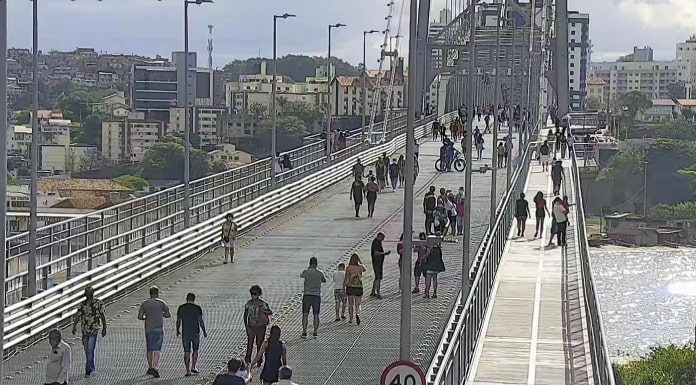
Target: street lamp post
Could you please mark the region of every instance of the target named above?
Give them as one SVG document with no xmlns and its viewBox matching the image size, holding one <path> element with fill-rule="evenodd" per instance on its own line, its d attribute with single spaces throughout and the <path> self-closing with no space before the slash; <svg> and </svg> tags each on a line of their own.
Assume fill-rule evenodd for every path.
<svg viewBox="0 0 696 385">
<path fill-rule="evenodd" d="M 39 92 L 38 87 L 39 78 L 38 71 L 38 0 L 32 0 L 33 11 L 33 32 L 32 36 L 33 40 L 32 54 L 33 58 L 32 65 L 32 132 L 30 156 L 30 177 L 29 224 L 28 228 L 29 252 L 27 263 L 27 279 L 26 290 L 23 295 L 26 297 L 30 297 L 36 294 L 37 239 L 37 231 L 38 223 L 37 219 L 38 211 L 37 207 L 38 161 L 38 106 L 39 102 L 38 97 Z"/>
<path fill-rule="evenodd" d="M 373 30 L 363 32 L 363 57 L 362 80 L 362 127 L 363 137 L 365 134 L 366 121 L 367 99 L 367 82 L 366 53 L 366 36 L 369 34 L 378 33 L 379 31 L 373 29 Z"/>
<path fill-rule="evenodd" d="M 191 204 L 190 199 L 190 138 L 189 115 L 189 93 L 190 89 L 189 76 L 189 60 L 188 15 L 188 6 L 191 4 L 201 5 L 203 3 L 213 3 L 213 0 L 184 0 L 184 89 L 184 98 L 183 102 L 184 108 L 184 122 L 185 140 L 184 163 L 184 227 L 187 228 L 190 226 L 190 208 Z"/>
<path fill-rule="evenodd" d="M 6 241 L 7 237 L 6 222 L 7 184 L 5 183 L 7 176 L 7 81 L 0 80 L 0 180 L 4 181 L 0 185 L 0 278 L 2 278 L 2 284 L 0 290 L 0 309 L 4 309 L 6 289 L 5 281 L 6 271 Z M 5 79 L 7 78 L 7 0 L 0 0 L 0 79 Z M 4 311 L 0 311 L 0 352 L 4 351 Z M 0 360 L 0 382 L 4 380 L 3 367 L 3 360 Z"/>
<path fill-rule="evenodd" d="M 328 41 L 327 72 L 327 111 L 326 134 L 326 145 L 327 163 L 330 164 L 331 162 L 331 151 L 332 147 L 331 128 L 332 109 L 331 102 L 331 35 L 332 29 L 337 28 L 344 27 L 347 25 L 340 23 L 330 24 L 328 27 Z"/>
<path fill-rule="evenodd" d="M 408 73 L 407 98 L 406 160 L 405 165 L 404 209 L 403 230 L 404 253 L 408 256 L 402 260 L 401 279 L 401 309 L 400 332 L 400 360 L 410 361 L 412 298 L 410 280 L 412 247 L 414 198 L 415 164 L 415 132 L 414 134 L 416 107 L 416 77 L 418 69 L 415 64 L 417 60 L 417 0 L 410 0 L 409 64 Z"/>
<path fill-rule="evenodd" d="M 516 109 L 515 100 L 515 87 L 516 47 L 517 19 L 516 15 L 513 13 L 511 20 L 512 24 L 512 45 L 510 87 L 510 116 L 508 120 L 508 134 L 506 140 L 506 148 L 508 152 L 508 159 L 506 171 L 506 188 L 509 189 L 512 175 L 512 169 L 510 160 L 512 159 L 512 154 L 510 150 L 512 142 L 512 138 L 513 126 L 516 121 L 514 118 Z"/>
<path fill-rule="evenodd" d="M 271 142 L 271 157 L 272 161 L 271 168 L 271 188 L 275 190 L 276 184 L 276 168 L 278 159 L 277 158 L 277 117 L 276 104 L 277 72 L 277 20 L 290 18 L 297 16 L 292 14 L 285 13 L 281 15 L 273 15 L 273 69 L 271 105 L 272 135 Z"/>
<path fill-rule="evenodd" d="M 491 163 L 494 165 L 492 169 L 490 212 L 489 225 L 492 232 L 495 221 L 497 204 L 497 172 L 499 165 L 497 162 L 498 156 L 497 152 L 498 130 L 500 122 L 498 108 L 500 93 L 500 55 L 501 51 L 500 42 L 501 16 L 501 6 L 500 3 L 497 7 L 497 15 L 496 19 L 497 23 L 496 30 L 496 36 L 495 79 L 494 102 L 494 119 L 492 147 L 493 154 Z M 508 154 L 508 163 L 511 156 Z"/>
<path fill-rule="evenodd" d="M 466 201 L 465 206 L 468 214 L 464 216 L 463 233 L 463 250 L 461 278 L 461 293 L 462 303 L 464 303 L 469 295 L 470 285 L 469 271 L 470 263 L 471 224 L 472 180 L 472 142 L 474 102 L 473 94 L 474 92 L 476 56 L 475 39 L 475 33 L 476 17 L 475 13 L 476 1 L 472 0 L 469 3 L 469 20 L 470 30 L 469 51 L 468 76 L 469 94 L 467 100 L 467 116 L 466 155 L 465 184 L 465 197 Z"/>
</svg>

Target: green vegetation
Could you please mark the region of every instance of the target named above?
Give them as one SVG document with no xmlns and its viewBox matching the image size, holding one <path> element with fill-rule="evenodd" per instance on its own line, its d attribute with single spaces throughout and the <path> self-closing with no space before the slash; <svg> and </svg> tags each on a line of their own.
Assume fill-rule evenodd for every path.
<svg viewBox="0 0 696 385">
<path fill-rule="evenodd" d="M 659 204 L 651 208 L 648 215 L 650 218 L 660 220 L 669 220 L 676 219 L 674 220 L 696 219 L 696 202 L 683 202 L 675 205 Z"/>
<path fill-rule="evenodd" d="M 287 76 L 297 82 L 304 82 L 307 77 L 315 76 L 315 69 L 326 64 L 326 59 L 322 57 L 313 57 L 302 55 L 287 55 L 277 60 L 277 72 Z M 261 66 L 261 58 L 251 58 L 243 60 L 235 60 L 225 66 L 223 69 L 226 79 L 237 80 L 239 75 L 250 74 L 259 74 Z M 338 58 L 332 57 L 332 65 L 335 67 L 336 75 L 355 76 L 360 75 L 360 70 L 350 64 L 345 62 Z M 266 59 L 268 64 L 267 69 L 267 73 L 271 73 L 272 69 L 271 67 L 272 63 L 271 59 Z"/>
<path fill-rule="evenodd" d="M 139 176 L 131 175 L 123 175 L 113 179 L 114 181 L 124 186 L 132 189 L 135 191 L 142 191 L 148 187 L 149 187 L 149 183 L 143 178 Z"/>
<path fill-rule="evenodd" d="M 185 149 L 183 140 L 179 138 L 171 136 L 165 136 L 160 142 L 156 143 L 149 149 L 145 152 L 143 160 L 141 163 L 138 175 L 148 179 L 176 179 L 183 180 L 184 158 L 184 153 Z M 211 170 L 211 165 L 207 155 L 204 151 L 193 148 L 190 154 L 190 176 L 192 180 L 206 176 Z"/>
<path fill-rule="evenodd" d="M 692 345 L 681 346 L 669 345 L 671 346 L 653 348 L 650 353 L 638 360 L 619 366 L 616 374 L 617 378 L 617 385 L 696 385 L 696 348 Z"/>
</svg>

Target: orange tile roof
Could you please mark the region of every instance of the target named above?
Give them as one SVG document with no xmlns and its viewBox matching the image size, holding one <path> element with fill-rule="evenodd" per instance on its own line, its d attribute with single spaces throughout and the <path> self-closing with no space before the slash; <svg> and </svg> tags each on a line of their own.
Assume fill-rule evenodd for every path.
<svg viewBox="0 0 696 385">
<path fill-rule="evenodd" d="M 58 208 L 86 209 L 96 210 L 106 208 L 112 205 L 112 202 L 105 197 L 97 196 L 93 197 L 72 197 L 66 198 L 56 203 L 51 207 Z"/>
<path fill-rule="evenodd" d="M 586 85 L 606 85 L 606 82 L 601 78 L 597 76 L 593 75 L 591 75 L 588 79 L 586 83 L 588 84 Z"/>
<path fill-rule="evenodd" d="M 67 179 L 47 178 L 40 178 L 38 182 L 38 190 L 47 192 L 68 191 L 76 191 L 74 190 L 85 191 L 132 192 L 133 190 L 115 182 L 109 179 L 85 179 L 71 178 Z"/>
</svg>

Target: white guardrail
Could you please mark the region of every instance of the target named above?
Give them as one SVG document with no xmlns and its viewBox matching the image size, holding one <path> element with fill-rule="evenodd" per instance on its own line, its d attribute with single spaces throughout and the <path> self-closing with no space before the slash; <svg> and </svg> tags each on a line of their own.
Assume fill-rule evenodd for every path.
<svg viewBox="0 0 696 385">
<path fill-rule="evenodd" d="M 94 288 L 97 297 L 107 301 L 136 288 L 176 266 L 213 250 L 220 245 L 219 230 L 226 213 L 222 213 L 205 221 L 92 269 L 28 298 L 4 308 L 4 337 L 5 356 L 34 342 L 52 328 L 63 326 L 70 321 L 82 299 L 84 288 L 90 286 Z M 358 157 L 366 165 L 376 160 L 383 152 L 392 153 L 405 146 L 405 133 L 397 136 L 387 143 L 375 146 L 319 171 L 231 209 L 241 230 L 247 229 L 305 199 L 318 191 L 334 184 L 350 175 L 353 165 Z M 416 139 L 428 135 L 431 123 L 426 123 L 415 128 Z M 444 122 L 450 122 L 457 113 L 450 113 L 440 118 Z"/>
</svg>

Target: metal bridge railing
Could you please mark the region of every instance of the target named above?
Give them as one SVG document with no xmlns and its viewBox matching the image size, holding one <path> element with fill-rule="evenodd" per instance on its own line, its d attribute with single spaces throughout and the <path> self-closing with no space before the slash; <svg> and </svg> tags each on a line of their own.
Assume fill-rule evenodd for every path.
<svg viewBox="0 0 696 385">
<path fill-rule="evenodd" d="M 510 187 L 498 206 L 496 212 L 496 220 L 493 227 L 489 229 L 476 254 L 477 258 L 473 263 L 469 272 L 471 289 L 463 306 L 460 292 L 456 306 L 449 323 L 454 326 L 453 330 L 446 330 L 440 343 L 444 350 L 440 356 L 435 357 L 428 370 L 427 383 L 433 385 L 459 385 L 465 381 L 474 353 L 487 308 L 497 272 L 508 238 L 513 221 L 516 197 L 524 188 L 528 176 L 531 154 L 535 146 L 529 144 L 518 162 L 518 166 L 512 178 Z"/>
<path fill-rule="evenodd" d="M 219 228 L 226 212 L 233 212 L 242 231 L 279 212 L 350 175 L 356 158 L 360 157 L 364 164 L 373 163 L 383 152 L 392 153 L 405 145 L 406 135 L 402 133 L 390 142 L 374 146 L 355 145 L 343 150 L 342 154 L 335 154 L 336 161 L 327 168 L 316 170 L 309 175 L 305 172 L 291 170 L 283 174 L 304 175 L 303 179 L 294 181 L 290 178 L 281 186 L 258 197 L 166 237 L 147 243 L 141 247 L 141 243 L 130 246 L 126 244 L 124 248 L 131 251 L 102 264 L 96 264 L 86 273 L 73 275 L 67 280 L 40 292 L 36 295 L 9 305 L 4 310 L 5 333 L 4 338 L 5 357 L 37 341 L 51 328 L 62 326 L 69 322 L 81 300 L 85 286 L 93 286 L 98 296 L 107 301 L 132 290 L 170 270 L 220 246 Z M 74 269 L 67 257 L 76 260 L 84 253 L 90 257 L 90 250 L 119 240 L 123 237 L 136 239 L 144 229 L 138 228 L 132 232 L 99 240 L 100 246 L 89 244 L 85 251 L 79 250 L 61 257 L 63 265 Z M 430 125 L 422 121 L 415 129 L 416 138 L 428 135 Z M 232 190 L 239 191 L 250 187 L 234 185 Z M 442 120 L 449 121 L 455 114 L 449 114 Z M 40 268 L 53 268 L 52 263 Z"/>
<path fill-rule="evenodd" d="M 37 232 L 37 288 L 41 291 L 124 256 L 132 252 L 184 230 L 184 184 L 81 216 L 39 228 Z M 268 193 L 271 188 L 271 157 L 250 164 L 199 179 L 191 182 L 191 224 L 196 225 Z M 8 237 L 6 261 L 6 304 L 16 303 L 22 299 L 27 282 L 28 232 Z M 328 165 L 325 149 L 325 141 L 321 139 L 287 152 L 294 167 L 275 176 L 277 189 Z M 348 138 L 348 147 L 332 153 L 331 163 L 345 159 L 367 149 L 370 145 L 362 142 L 362 130 Z M 421 125 L 434 120 L 433 116 L 417 122 Z M 395 134 L 404 132 L 403 125 L 394 130 Z"/>
<path fill-rule="evenodd" d="M 583 197 L 577 155 L 577 150 L 571 154 L 572 164 L 572 175 L 571 182 L 575 196 L 576 206 L 576 225 L 575 229 L 577 234 L 576 244 L 580 255 L 580 267 L 583 290 L 587 330 L 595 384 L 602 385 L 615 385 L 615 379 L 606 337 L 604 333 L 601 309 L 595 288 L 592 272 L 591 260 L 586 230 L 585 215 L 583 204 Z"/>
</svg>

